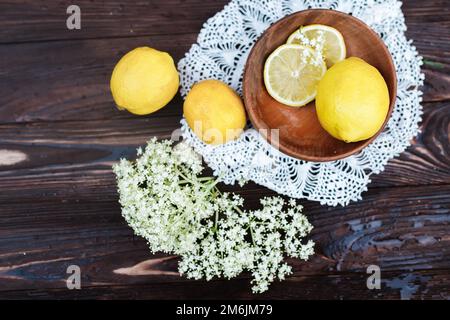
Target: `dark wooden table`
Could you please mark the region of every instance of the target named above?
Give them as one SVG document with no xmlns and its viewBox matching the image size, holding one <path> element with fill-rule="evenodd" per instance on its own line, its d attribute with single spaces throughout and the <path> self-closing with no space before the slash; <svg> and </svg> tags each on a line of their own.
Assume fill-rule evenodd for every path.
<svg viewBox="0 0 450 320">
<path fill-rule="evenodd" d="M 303 200 L 306 213 L 315 227 L 312 237 L 318 243 L 317 254 L 309 263 L 293 262 L 295 273 L 286 282 L 274 284 L 266 295 L 251 296 L 248 275 L 232 281 L 213 280 L 209 283 L 184 279 L 177 275 L 177 258 L 150 254 L 144 241 L 135 237 L 121 216 L 111 165 L 121 157 L 134 157 L 135 149 L 151 137 L 167 138 L 178 127 L 182 111 L 182 100 L 179 96 L 167 107 L 154 115 L 139 118 L 115 109 L 109 90 L 109 78 L 114 65 L 123 54 L 136 47 L 146 45 L 170 52 L 178 61 L 194 42 L 203 23 L 223 7 L 227 0 L 77 1 L 82 13 L 82 30 L 69 31 L 66 27 L 68 1 L 0 0 L 0 298 L 97 298 L 101 299 L 130 298 L 160 299 L 175 298 L 253 298 L 288 299 L 295 298 L 372 299 L 389 298 L 442 299 L 450 296 L 450 1 L 405 0 L 403 7 L 408 27 L 407 33 L 425 59 L 424 114 L 421 133 L 406 152 L 391 162 L 384 173 L 374 177 L 363 201 L 343 207 L 331 208 Z M 256 206 L 258 198 L 273 193 L 255 184 L 236 190 L 245 197 L 249 207 Z M 66 286 L 67 266 L 76 264 L 82 268 L 82 290 L 68 290 Z M 382 289 L 371 291 L 366 288 L 366 268 L 372 264 L 381 266 Z"/>
</svg>

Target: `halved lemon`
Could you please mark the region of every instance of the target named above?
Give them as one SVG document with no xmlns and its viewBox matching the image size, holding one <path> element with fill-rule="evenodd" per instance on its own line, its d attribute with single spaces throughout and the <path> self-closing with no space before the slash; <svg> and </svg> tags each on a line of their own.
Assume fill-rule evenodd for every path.
<svg viewBox="0 0 450 320">
<path fill-rule="evenodd" d="M 334 64 L 343 60 L 346 58 L 346 47 L 344 38 L 340 32 L 334 28 L 324 25 L 315 24 L 302 27 L 290 36 L 287 42 L 289 44 L 299 44 L 306 45 L 302 40 L 302 35 L 311 41 L 318 38 L 320 33 L 322 33 L 324 38 L 323 50 L 323 54 L 328 68 L 334 65 Z"/>
<path fill-rule="evenodd" d="M 302 45 L 290 44 L 281 46 L 270 55 L 266 62 L 264 70 L 264 79 L 266 87 L 269 93 L 274 99 L 283 104 L 294 107 L 300 107 L 305 105 L 314 100 L 316 96 L 318 83 L 323 77 L 327 69 L 325 63 L 321 60 L 317 63 L 314 59 L 315 52 L 310 48 Z"/>
</svg>

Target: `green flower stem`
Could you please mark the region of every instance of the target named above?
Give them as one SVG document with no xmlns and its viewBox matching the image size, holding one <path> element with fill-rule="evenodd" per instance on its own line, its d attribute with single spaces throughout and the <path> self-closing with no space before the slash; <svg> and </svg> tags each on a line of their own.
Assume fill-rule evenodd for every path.
<svg viewBox="0 0 450 320">
<path fill-rule="evenodd" d="M 223 194 L 216 185 L 220 182 L 220 180 L 213 177 L 204 177 L 200 178 L 197 178 L 197 182 L 207 182 L 211 181 L 210 185 L 206 184 L 207 188 L 205 190 L 206 194 L 207 193 L 211 192 L 214 188 L 214 192 L 222 196 Z M 218 231 L 219 213 L 220 212 L 215 212 L 213 233 Z M 195 184 L 196 182 L 191 180 L 178 170 L 179 175 L 185 180 L 180 181 L 180 183 L 190 183 Z M 250 229 L 250 234 L 252 242 L 253 245 L 256 246 L 253 228 L 251 226 L 251 221 L 248 226 L 249 231 Z M 244 215 L 245 213 L 238 207 L 233 205 L 233 209 L 237 211 L 239 214 Z"/>
<path fill-rule="evenodd" d="M 187 184 L 189 183 L 193 184 L 196 183 L 192 180 L 186 180 L 184 177 L 180 175 L 184 180 L 180 180 L 179 183 L 183 184 Z M 198 182 L 207 182 L 215 178 L 209 177 L 205 177 L 203 178 L 198 178 Z"/>
<path fill-rule="evenodd" d="M 218 229 L 219 213 L 217 210 L 215 213 L 215 222 L 214 229 L 216 233 Z"/>
<path fill-rule="evenodd" d="M 256 245 L 254 238 L 254 232 L 252 226 L 251 228 L 251 224 L 252 220 L 249 224 L 250 234 L 252 241 L 253 246 L 257 246 Z"/>
<path fill-rule="evenodd" d="M 213 177 L 202 177 L 196 178 L 196 181 L 193 180 L 189 178 L 182 172 L 177 168 L 176 170 L 178 174 L 183 180 L 179 180 L 181 181 L 178 183 L 184 184 L 188 183 L 195 184 L 199 182 L 206 182 L 215 180 L 215 178 Z"/>
<path fill-rule="evenodd" d="M 217 187 L 216 187 L 219 182 L 218 180 L 212 180 L 212 181 L 209 186 L 207 185 L 208 186 L 205 190 L 206 193 L 210 193 L 213 189 L 217 189 Z"/>
<path fill-rule="evenodd" d="M 180 170 L 177 170 L 179 175 L 184 179 L 179 182 L 181 184 L 186 184 L 188 183 L 195 184 L 199 182 L 211 182 L 210 184 L 202 185 L 208 188 L 205 189 L 205 193 L 210 193 L 214 188 L 214 194 L 218 194 L 222 196 L 224 195 L 217 186 L 220 180 L 213 177 L 205 177 L 197 178 L 197 181 L 194 181 L 185 176 Z M 219 213 L 218 211 L 215 211 L 214 224 L 213 232 L 215 233 L 218 231 Z M 256 246 L 254 238 L 254 231 L 249 223 L 248 227 L 253 245 Z M 245 214 L 238 206 L 233 206 L 233 209 L 237 211 L 239 214 L 243 215 Z"/>
</svg>

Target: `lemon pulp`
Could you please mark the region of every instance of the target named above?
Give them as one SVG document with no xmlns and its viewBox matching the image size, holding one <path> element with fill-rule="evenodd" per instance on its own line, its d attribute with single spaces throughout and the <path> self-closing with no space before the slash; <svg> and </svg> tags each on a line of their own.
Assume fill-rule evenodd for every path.
<svg viewBox="0 0 450 320">
<path fill-rule="evenodd" d="M 315 99 L 317 91 L 317 87 L 320 80 L 326 72 L 326 65 L 322 60 L 318 61 L 314 60 L 315 52 L 310 48 L 302 45 L 291 44 L 284 45 L 275 50 L 269 57 L 266 62 L 264 70 L 264 82 L 269 93 L 274 99 L 283 104 L 294 107 L 300 107 L 305 105 Z"/>
<path fill-rule="evenodd" d="M 323 38 L 323 55 L 326 61 L 327 67 L 330 67 L 346 58 L 346 47 L 344 38 L 340 32 L 336 29 L 325 25 L 316 24 L 312 25 L 305 26 L 294 32 L 289 38 L 287 42 L 289 44 L 304 44 L 302 40 L 304 35 L 309 41 L 317 40 L 322 34 Z"/>
</svg>

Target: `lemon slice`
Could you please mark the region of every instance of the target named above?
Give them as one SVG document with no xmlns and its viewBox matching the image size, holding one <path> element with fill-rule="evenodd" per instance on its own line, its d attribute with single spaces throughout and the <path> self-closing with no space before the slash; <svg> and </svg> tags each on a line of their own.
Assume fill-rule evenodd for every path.
<svg viewBox="0 0 450 320">
<path fill-rule="evenodd" d="M 274 99 L 283 104 L 294 107 L 301 107 L 314 100 L 316 96 L 318 83 L 323 77 L 326 71 L 326 66 L 321 58 L 319 62 L 315 57 L 315 52 L 310 48 L 302 45 L 290 44 L 281 46 L 270 55 L 266 62 L 264 70 L 264 79 L 266 87 L 269 93 Z"/>
<path fill-rule="evenodd" d="M 289 38 L 287 42 L 289 44 L 298 44 L 307 45 L 303 39 L 305 37 L 310 41 L 317 39 L 322 32 L 324 40 L 323 47 L 323 55 L 326 61 L 327 67 L 330 67 L 346 58 L 346 48 L 345 41 L 341 33 L 337 30 L 331 27 L 323 25 L 316 24 L 303 27 L 298 30 L 292 34 Z"/>
</svg>

